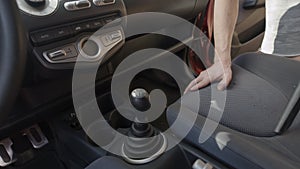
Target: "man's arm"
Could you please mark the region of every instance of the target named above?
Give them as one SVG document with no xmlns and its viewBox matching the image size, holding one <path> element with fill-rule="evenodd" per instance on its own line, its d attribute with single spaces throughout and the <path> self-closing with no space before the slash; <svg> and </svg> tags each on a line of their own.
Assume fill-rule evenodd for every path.
<svg viewBox="0 0 300 169">
<path fill-rule="evenodd" d="M 205 71 L 204 71 L 194 80 L 189 84 L 185 92 L 197 90 L 206 86 L 212 82 L 216 81 L 220 81 L 218 87 L 219 90 L 223 90 L 229 85 L 232 78 L 231 63 L 231 48 L 232 38 L 238 15 L 239 5 L 239 0 L 215 0 L 214 17 L 214 29 L 215 51 L 216 52 L 215 57 L 214 64 Z"/>
</svg>

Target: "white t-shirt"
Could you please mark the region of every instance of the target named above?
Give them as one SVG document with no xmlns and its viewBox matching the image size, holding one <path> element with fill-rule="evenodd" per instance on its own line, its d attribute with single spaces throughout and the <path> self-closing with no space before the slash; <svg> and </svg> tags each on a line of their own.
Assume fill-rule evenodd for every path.
<svg viewBox="0 0 300 169">
<path fill-rule="evenodd" d="M 264 39 L 261 48 L 261 52 L 271 54 L 282 56 L 300 56 L 300 0 L 266 0 L 266 29 Z"/>
</svg>

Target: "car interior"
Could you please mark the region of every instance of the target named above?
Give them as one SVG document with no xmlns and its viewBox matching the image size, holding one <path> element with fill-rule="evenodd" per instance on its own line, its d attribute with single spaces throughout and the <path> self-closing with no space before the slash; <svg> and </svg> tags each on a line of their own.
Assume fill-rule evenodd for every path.
<svg viewBox="0 0 300 169">
<path fill-rule="evenodd" d="M 156 48 L 158 53 L 145 59 L 143 64 L 154 62 L 165 62 L 165 54 L 159 50 L 174 54 L 187 65 L 179 69 L 182 73 L 182 83 L 186 85 L 212 62 L 212 57 L 209 53 L 213 43 L 210 15 L 213 0 L 38 0 L 0 0 L 0 148 L 0 168 L 9 169 L 283 169 L 300 169 L 300 115 L 297 115 L 300 105 L 299 64 L 270 57 L 264 62 L 254 64 L 263 64 L 266 69 L 259 70 L 246 64 L 252 62 L 249 52 L 258 52 L 265 32 L 265 0 L 240 0 L 239 15 L 232 42 L 232 58 L 237 66 L 233 68 L 245 73 L 238 74 L 242 80 L 259 79 L 268 90 L 265 92 L 253 83 L 253 90 L 257 93 L 272 93 L 255 98 L 250 95 L 243 95 L 244 104 L 238 105 L 229 100 L 230 106 L 213 133 L 204 143 L 200 143 L 198 138 L 206 120 L 205 114 L 196 117 L 187 115 L 180 123 L 183 129 L 190 121 L 195 120 L 195 124 L 189 133 L 175 146 L 166 151 L 168 144 L 165 137 L 160 134 L 168 129 L 177 119 L 183 94 L 175 79 L 166 72 L 154 68 L 150 68 L 137 73 L 131 81 L 127 93 L 134 108 L 140 111 L 145 111 L 150 108 L 149 93 L 157 89 L 164 91 L 166 98 L 166 104 L 162 114 L 156 119 L 148 123 L 139 123 L 123 117 L 115 103 L 112 89 L 113 77 L 124 60 L 138 51 Z M 98 67 L 93 84 L 85 83 L 86 77 L 77 79 L 81 84 L 78 95 L 84 103 L 93 102 L 83 94 L 90 86 L 94 87 L 95 101 L 109 126 L 118 132 L 130 136 L 122 148 L 114 147 L 123 153 L 123 155 L 114 154 L 99 145 L 86 130 L 82 121 L 83 117 L 77 115 L 77 107 L 74 103 L 74 71 L 79 54 L 85 55 L 83 62 L 98 63 L 99 52 L 103 59 Z M 140 13 L 163 13 L 181 18 L 198 28 L 207 36 L 209 41 L 202 46 L 208 52 L 204 56 L 208 64 L 198 57 L 187 44 L 194 39 L 194 31 L 182 32 L 185 42 L 159 33 L 142 33 L 128 37 L 123 33 L 124 17 Z M 272 99 L 279 109 L 271 109 L 275 113 L 253 112 L 252 108 L 264 102 L 263 99 Z M 279 66 L 290 68 L 278 78 L 288 83 L 272 82 L 271 78 L 278 75 L 268 73 L 268 68 L 279 70 Z M 158 20 L 151 21 L 146 18 L 138 18 L 145 23 L 158 22 L 162 30 L 168 32 L 176 28 L 180 29 L 180 24 L 166 27 Z M 102 132 L 97 136 L 109 146 L 111 134 Z M 247 115 L 242 117 L 230 113 L 230 109 L 237 109 Z M 146 143 L 138 139 L 155 135 L 152 141 Z M 184 105 L 183 110 L 189 112 L 195 111 L 192 106 Z M 171 131 L 175 137 L 180 137 L 181 129 Z M 99 40 L 89 40 L 94 33 L 98 33 Z M 149 158 L 138 158 L 142 154 L 152 154 Z M 263 106 L 261 110 L 272 108 L 272 104 Z M 248 104 L 250 100 L 254 100 L 257 105 Z M 239 55 L 244 55 L 244 60 L 239 59 Z M 132 25 L 136 29 L 143 25 Z M 86 74 L 88 68 L 82 68 Z M 126 26 L 130 27 L 129 20 Z M 103 129 L 97 127 L 96 131 Z M 260 75 L 260 71 L 266 72 Z"/>
</svg>

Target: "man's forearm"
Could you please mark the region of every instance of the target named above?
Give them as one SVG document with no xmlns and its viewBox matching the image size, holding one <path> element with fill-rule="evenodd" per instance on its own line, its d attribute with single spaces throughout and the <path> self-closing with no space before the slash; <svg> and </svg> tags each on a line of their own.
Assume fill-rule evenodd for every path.
<svg viewBox="0 0 300 169">
<path fill-rule="evenodd" d="M 216 52 L 215 63 L 203 72 L 186 87 L 185 94 L 189 91 L 194 91 L 202 88 L 206 86 L 215 81 L 219 81 L 218 87 L 217 85 L 218 90 L 225 90 L 230 83 L 232 79 L 231 60 L 231 48 L 232 38 L 237 19 L 238 13 L 239 4 L 239 0 L 215 0 L 214 17 L 214 28 L 215 44 Z"/>
<path fill-rule="evenodd" d="M 222 62 L 226 65 L 230 65 L 231 63 L 231 47 L 232 39 L 238 15 L 239 5 L 239 0 L 215 0 L 214 19 L 214 34 L 215 42 L 216 56 L 220 56 L 215 58 L 215 62 L 221 61 Z"/>
</svg>

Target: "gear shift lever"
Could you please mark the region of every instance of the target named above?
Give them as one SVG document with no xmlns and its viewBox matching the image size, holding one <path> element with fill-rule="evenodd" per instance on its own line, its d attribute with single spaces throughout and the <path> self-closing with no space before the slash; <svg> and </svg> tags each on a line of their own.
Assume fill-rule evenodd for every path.
<svg viewBox="0 0 300 169">
<path fill-rule="evenodd" d="M 145 89 L 139 88 L 137 89 L 136 89 L 131 92 L 130 99 L 132 104 L 137 110 L 142 111 L 146 111 L 151 107 L 150 100 L 148 92 Z M 134 122 L 131 128 L 131 134 L 137 137 L 141 137 L 141 138 L 145 137 L 149 137 L 153 136 L 153 127 L 149 124 L 145 123 L 141 123 L 138 121 L 142 121 L 141 118 L 147 118 L 145 117 L 141 117 L 138 113 L 136 116 L 136 122 Z"/>
<path fill-rule="evenodd" d="M 151 106 L 149 99 L 149 95 L 147 91 L 144 89 L 138 88 L 140 89 L 136 89 L 132 91 L 130 96 L 131 102 L 136 109 L 140 111 L 147 111 Z"/>
<path fill-rule="evenodd" d="M 128 162 L 134 164 L 144 164 L 152 161 L 159 157 L 167 148 L 167 141 L 165 136 L 161 132 L 154 128 L 151 124 L 147 123 L 141 123 L 143 118 L 147 118 L 137 113 L 137 120 L 132 124 L 131 129 L 128 134 L 128 138 L 124 144 L 122 150 L 124 159 Z M 139 88 L 132 91 L 130 95 L 130 100 L 132 104 L 137 110 L 142 111 L 146 111 L 151 108 L 150 100 L 148 92 L 144 89 Z"/>
</svg>

